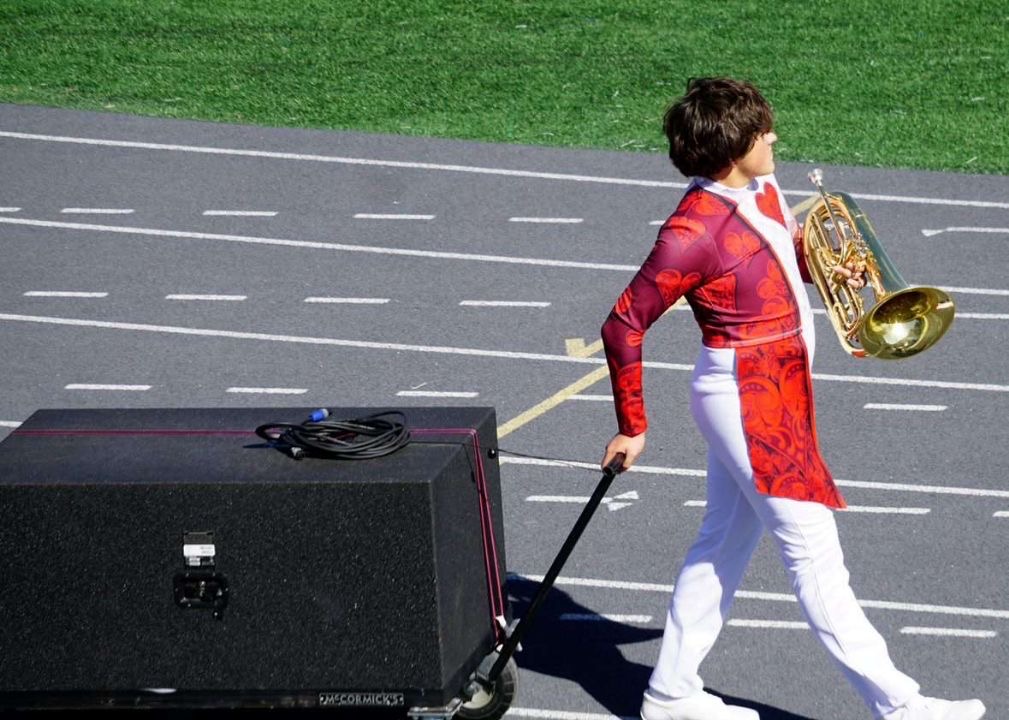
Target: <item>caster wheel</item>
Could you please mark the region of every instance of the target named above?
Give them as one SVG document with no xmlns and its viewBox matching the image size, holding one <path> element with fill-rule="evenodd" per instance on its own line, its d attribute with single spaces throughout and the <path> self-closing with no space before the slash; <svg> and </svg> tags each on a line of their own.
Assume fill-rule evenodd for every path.
<svg viewBox="0 0 1009 720">
<path fill-rule="evenodd" d="M 456 716 L 465 720 L 499 720 L 508 711 L 516 694 L 518 682 L 518 667 L 514 660 L 510 658 L 491 689 L 481 689 L 459 708 Z"/>
</svg>

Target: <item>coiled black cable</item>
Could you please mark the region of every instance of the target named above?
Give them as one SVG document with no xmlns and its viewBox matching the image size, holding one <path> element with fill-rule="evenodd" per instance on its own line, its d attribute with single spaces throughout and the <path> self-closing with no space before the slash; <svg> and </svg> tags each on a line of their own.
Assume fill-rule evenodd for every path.
<svg viewBox="0 0 1009 720">
<path fill-rule="evenodd" d="M 317 411 L 312 417 L 325 413 L 320 420 L 311 419 L 301 424 L 287 423 L 270 423 L 256 427 L 256 435 L 287 450 L 295 459 L 299 459 L 306 453 L 341 459 L 369 459 L 391 454 L 410 443 L 410 432 L 406 426 L 404 413 L 397 411 L 389 411 L 349 420 L 333 420 L 328 418 L 328 411 Z M 390 420 L 386 416 L 398 416 L 400 420 Z"/>
</svg>

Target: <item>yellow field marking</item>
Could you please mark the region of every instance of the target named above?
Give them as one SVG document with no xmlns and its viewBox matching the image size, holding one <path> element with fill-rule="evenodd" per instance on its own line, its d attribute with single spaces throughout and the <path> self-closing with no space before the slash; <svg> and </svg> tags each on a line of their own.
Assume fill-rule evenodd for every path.
<svg viewBox="0 0 1009 720">
<path fill-rule="evenodd" d="M 603 365 L 540 403 L 498 427 L 498 439 L 502 438 L 552 409 L 570 397 L 586 389 L 602 379 L 609 376 L 609 370 L 607 366 Z"/>
<path fill-rule="evenodd" d="M 802 201 L 793 207 L 790 208 L 792 214 L 797 216 L 801 213 L 809 209 L 816 201 L 820 199 L 819 195 L 811 195 L 810 197 Z"/>
<path fill-rule="evenodd" d="M 587 346 L 582 338 L 570 338 L 565 341 L 567 355 L 572 357 L 587 358 L 602 350 L 603 346 L 601 339 Z"/>
</svg>

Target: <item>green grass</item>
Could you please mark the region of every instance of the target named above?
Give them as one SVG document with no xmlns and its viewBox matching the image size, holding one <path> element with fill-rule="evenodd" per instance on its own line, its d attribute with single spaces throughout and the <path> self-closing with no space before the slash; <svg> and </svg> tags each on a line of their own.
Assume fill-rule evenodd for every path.
<svg viewBox="0 0 1009 720">
<path fill-rule="evenodd" d="M 558 146 L 665 152 L 659 123 L 663 111 L 692 75 L 725 74 L 753 80 L 776 106 L 782 160 L 1009 174 L 1009 7 L 1004 0 L 689 1 L 669 0 L 5 0 L 0 7 L 0 101 L 278 126 L 334 128 Z"/>
</svg>

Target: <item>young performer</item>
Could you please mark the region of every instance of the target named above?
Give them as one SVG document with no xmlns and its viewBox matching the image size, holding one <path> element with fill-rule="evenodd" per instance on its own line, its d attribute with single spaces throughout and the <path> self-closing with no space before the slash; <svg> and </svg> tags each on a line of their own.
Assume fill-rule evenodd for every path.
<svg viewBox="0 0 1009 720">
<path fill-rule="evenodd" d="M 819 451 L 814 418 L 811 370 L 814 342 L 813 318 L 803 282 L 811 282 L 802 257 L 800 228 L 783 199 L 774 177 L 772 109 L 751 84 L 722 78 L 692 79 L 685 95 L 667 110 L 664 123 L 673 164 L 692 180 L 678 206 L 660 230 L 656 244 L 602 326 L 602 335 L 611 376 L 619 431 L 606 448 L 603 467 L 618 453 L 625 454 L 624 469 L 632 465 L 644 449 L 647 423 L 642 386 L 642 344 L 647 328 L 684 294 L 701 329 L 702 344 L 692 378 L 691 412 L 708 445 L 707 508 L 697 538 L 686 556 L 670 602 L 661 649 L 640 711 L 643 720 L 757 720 L 755 710 L 729 705 L 705 691 L 698 670 L 728 617 L 733 597 L 763 531 L 772 535 L 809 625 L 877 720 L 978 720 L 986 711 L 979 699 L 955 702 L 921 696 L 918 683 L 893 666 L 884 640 L 867 620 L 850 587 L 832 509 L 846 506 Z M 861 273 L 848 268 L 834 268 L 855 289 L 865 283 Z"/>
</svg>

